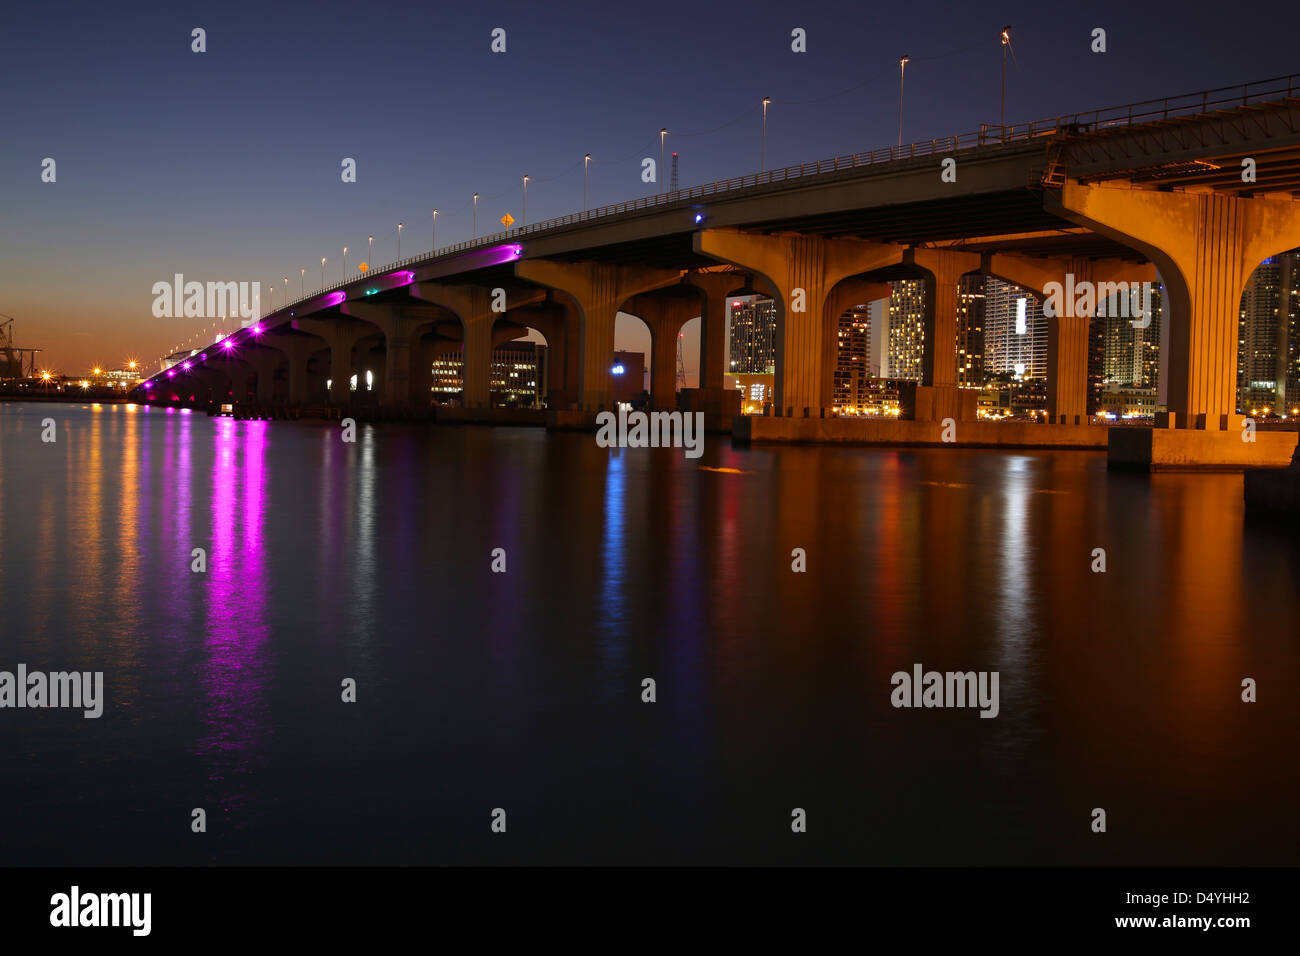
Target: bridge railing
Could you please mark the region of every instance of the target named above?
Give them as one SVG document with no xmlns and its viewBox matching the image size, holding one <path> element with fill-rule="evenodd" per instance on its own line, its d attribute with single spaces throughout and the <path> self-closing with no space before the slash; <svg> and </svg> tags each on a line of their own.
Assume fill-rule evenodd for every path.
<svg viewBox="0 0 1300 956">
<path fill-rule="evenodd" d="M 612 204 L 466 240 L 369 270 L 366 274 L 342 279 L 289 302 L 279 312 L 346 286 L 407 266 L 429 263 L 450 256 L 589 221 L 691 202 L 710 196 L 771 185 L 884 163 L 1022 141 L 1067 133 L 1083 133 L 1163 121 L 1293 97 L 1300 91 L 1300 73 L 1261 81 L 1081 113 L 1066 114 L 1049 119 L 1006 126 L 985 124 L 979 131 L 778 168 Z"/>
</svg>

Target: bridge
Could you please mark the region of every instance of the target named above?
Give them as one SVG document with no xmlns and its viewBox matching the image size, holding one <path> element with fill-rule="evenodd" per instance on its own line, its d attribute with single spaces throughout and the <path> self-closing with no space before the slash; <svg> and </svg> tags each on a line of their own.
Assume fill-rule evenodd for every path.
<svg viewBox="0 0 1300 956">
<path fill-rule="evenodd" d="M 348 405 L 352 375 L 372 371 L 380 405 L 395 412 L 429 404 L 433 361 L 443 355 L 463 360 L 463 401 L 470 414 L 489 412 L 492 349 L 535 328 L 544 335 L 554 357 L 548 405 L 556 422 L 580 425 L 611 406 L 615 316 L 621 311 L 642 318 L 651 331 L 651 404 L 734 415 L 734 393 L 723 389 L 726 302 L 733 295 L 762 294 L 776 302 L 775 415 L 736 419 L 737 434 L 750 440 L 807 439 L 938 443 L 941 424 L 952 420 L 959 444 L 1109 447 L 1112 463 L 1144 466 L 1281 466 L 1292 458 L 1294 432 L 1255 432 L 1236 410 L 1238 311 L 1244 285 L 1262 260 L 1300 245 L 1300 75 L 833 158 L 639 199 L 457 243 L 315 291 L 139 385 L 136 395 L 152 404 L 202 399 Z M 1088 313 L 1048 318 L 1048 424 L 1015 426 L 976 421 L 974 391 L 957 387 L 958 282 L 969 272 L 995 276 L 1041 296 L 1050 282 L 1162 282 L 1167 313 L 1167 408 L 1151 430 L 1090 425 L 1086 414 Z M 904 422 L 850 420 L 832 415 L 838 317 L 849 307 L 889 295 L 885 283 L 904 277 L 925 282 L 924 353 L 920 381 Z M 701 322 L 700 387 L 676 393 L 675 340 L 682 325 L 698 316 Z"/>
</svg>

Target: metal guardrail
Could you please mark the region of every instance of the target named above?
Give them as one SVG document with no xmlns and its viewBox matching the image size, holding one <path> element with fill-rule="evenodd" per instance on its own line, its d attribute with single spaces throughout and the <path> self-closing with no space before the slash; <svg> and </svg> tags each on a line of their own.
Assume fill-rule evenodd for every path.
<svg viewBox="0 0 1300 956">
<path fill-rule="evenodd" d="M 715 195 L 888 162 L 1035 139 L 1042 136 L 1093 132 L 1205 114 L 1213 110 L 1232 108 L 1293 97 L 1300 88 L 1300 73 L 1267 80 L 1074 114 L 1005 127 L 985 124 L 980 131 L 859 153 L 765 171 L 614 204 L 467 240 L 421 255 L 405 258 L 303 295 L 272 313 L 281 311 L 352 284 L 406 266 L 429 263 L 439 259 L 571 225 L 691 201 Z"/>
</svg>

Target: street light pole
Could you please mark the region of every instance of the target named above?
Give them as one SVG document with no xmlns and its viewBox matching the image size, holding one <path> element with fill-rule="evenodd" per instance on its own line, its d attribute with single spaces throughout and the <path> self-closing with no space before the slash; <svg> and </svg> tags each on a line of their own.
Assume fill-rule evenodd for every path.
<svg viewBox="0 0 1300 956">
<path fill-rule="evenodd" d="M 348 247 L 344 246 L 343 249 L 343 271 L 342 276 L 345 282 L 347 275 L 346 262 L 346 258 L 348 250 Z"/>
<path fill-rule="evenodd" d="M 588 207 L 587 195 L 588 175 L 588 170 L 591 159 L 591 155 L 589 153 L 584 156 L 584 202 L 583 211 L 586 212 Z"/>
<path fill-rule="evenodd" d="M 1010 32 L 1011 26 L 1007 25 L 1001 30 L 1002 64 L 1001 103 L 1000 123 L 1002 130 L 1002 134 L 1004 141 L 1006 136 L 1005 119 L 1005 99 L 1007 51 L 1010 43 Z"/>
<path fill-rule="evenodd" d="M 768 107 L 771 101 L 769 97 L 764 97 L 762 101 L 762 141 L 760 167 L 760 172 L 765 171 L 766 135 L 766 120 Z"/>
<path fill-rule="evenodd" d="M 369 253 L 367 263 L 367 268 L 370 269 L 374 267 L 373 248 L 373 244 L 374 238 L 372 234 L 369 238 Z"/>
<path fill-rule="evenodd" d="M 436 220 L 438 213 L 438 209 L 432 209 L 432 238 L 433 244 L 432 249 L 436 252 Z"/>
<path fill-rule="evenodd" d="M 400 243 L 401 231 L 403 227 L 403 224 L 399 222 L 397 225 L 397 258 L 400 262 L 401 257 L 400 254 Z"/>
<path fill-rule="evenodd" d="M 473 194 L 473 238 L 476 239 L 477 235 L 476 216 L 477 210 L 477 202 L 479 195 L 477 192 Z"/>
<path fill-rule="evenodd" d="M 658 185 L 661 181 L 664 159 L 664 142 L 668 131 L 664 127 L 659 131 L 660 139 L 660 150 L 659 165 L 656 171 L 656 184 Z"/>
<path fill-rule="evenodd" d="M 526 203 L 527 185 L 530 178 L 528 175 L 523 175 L 523 205 L 521 227 L 526 224 Z"/>
<path fill-rule="evenodd" d="M 288 276 L 283 276 L 284 285 L 285 301 L 286 307 L 288 302 L 288 288 L 287 290 Z"/>
<path fill-rule="evenodd" d="M 903 55 L 900 59 L 900 86 L 899 109 L 899 123 L 898 146 L 901 154 L 903 120 L 903 101 L 904 79 L 905 66 L 909 61 L 909 55 Z"/>
<path fill-rule="evenodd" d="M 326 258 L 322 257 L 321 261 L 322 273 L 322 284 L 321 289 L 324 290 L 325 284 L 325 272 Z"/>
</svg>

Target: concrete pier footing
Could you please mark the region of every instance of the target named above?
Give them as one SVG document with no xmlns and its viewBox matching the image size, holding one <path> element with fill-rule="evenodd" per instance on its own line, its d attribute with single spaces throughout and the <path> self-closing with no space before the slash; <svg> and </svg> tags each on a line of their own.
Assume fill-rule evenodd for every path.
<svg viewBox="0 0 1300 956">
<path fill-rule="evenodd" d="M 1237 431 L 1169 428 L 1112 428 L 1108 450 L 1108 467 L 1113 469 L 1154 471 L 1171 470 L 1228 471 L 1283 468 L 1290 462 L 1297 445 L 1297 433 L 1293 431 L 1256 431 L 1252 441 L 1244 441 Z"/>
</svg>

